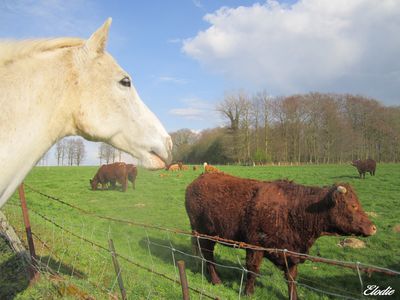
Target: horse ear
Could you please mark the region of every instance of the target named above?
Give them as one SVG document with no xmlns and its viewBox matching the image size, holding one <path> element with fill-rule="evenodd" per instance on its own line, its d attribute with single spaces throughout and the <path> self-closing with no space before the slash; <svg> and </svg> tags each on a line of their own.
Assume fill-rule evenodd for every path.
<svg viewBox="0 0 400 300">
<path fill-rule="evenodd" d="M 104 53 L 106 44 L 108 37 L 109 30 L 112 20 L 111 18 L 108 18 L 103 25 L 92 34 L 90 38 L 86 41 L 85 45 L 88 50 L 93 53 L 100 54 Z"/>
</svg>

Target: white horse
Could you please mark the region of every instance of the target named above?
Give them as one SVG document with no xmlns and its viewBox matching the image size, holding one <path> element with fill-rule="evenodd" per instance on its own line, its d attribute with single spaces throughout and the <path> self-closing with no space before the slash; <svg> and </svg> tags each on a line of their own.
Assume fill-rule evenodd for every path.
<svg viewBox="0 0 400 300">
<path fill-rule="evenodd" d="M 106 43 L 111 22 L 111 17 L 86 41 L 75 38 L 63 38 L 0 43 L 0 207 L 4 204 L 24 178 L 46 151 L 61 138 L 71 135 L 80 135 L 89 140 L 106 142 L 138 158 L 146 168 L 155 169 L 164 168 L 171 160 L 172 141 L 170 137 L 158 119 L 141 100 L 133 85 L 130 77 L 105 50 Z"/>
</svg>

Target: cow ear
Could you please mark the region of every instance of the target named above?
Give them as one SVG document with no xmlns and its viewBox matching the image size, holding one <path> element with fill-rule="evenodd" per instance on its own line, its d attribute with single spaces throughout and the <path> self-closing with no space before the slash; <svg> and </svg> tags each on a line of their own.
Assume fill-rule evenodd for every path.
<svg viewBox="0 0 400 300">
<path fill-rule="evenodd" d="M 337 205 L 340 200 L 341 199 L 344 197 L 341 197 L 347 193 L 347 189 L 343 186 L 339 185 L 334 185 L 332 188 L 332 192 L 331 203 L 333 206 Z"/>
<path fill-rule="evenodd" d="M 89 52 L 94 54 L 96 55 L 104 53 L 105 49 L 106 43 L 108 39 L 109 30 L 112 20 L 111 18 L 108 18 L 102 26 L 96 31 L 92 34 L 90 38 L 86 41 L 85 46 Z"/>
</svg>

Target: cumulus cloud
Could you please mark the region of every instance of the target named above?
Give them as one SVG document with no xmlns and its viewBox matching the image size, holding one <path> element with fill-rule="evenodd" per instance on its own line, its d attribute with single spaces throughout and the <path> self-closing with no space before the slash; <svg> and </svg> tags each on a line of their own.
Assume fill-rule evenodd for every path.
<svg viewBox="0 0 400 300">
<path fill-rule="evenodd" d="M 198 33 L 195 37 L 184 40 L 182 50 L 187 55 L 197 60 L 207 68 L 223 74 L 227 79 L 232 80 L 244 88 L 266 88 L 271 92 L 277 94 L 286 94 L 298 92 L 323 91 L 359 93 L 377 98 L 391 104 L 400 103 L 400 61 L 398 57 L 400 50 L 400 0 L 301 0 L 291 5 L 271 1 L 246 7 L 229 8 L 225 7 L 204 16 L 204 20 L 210 24 L 209 28 Z"/>
</svg>

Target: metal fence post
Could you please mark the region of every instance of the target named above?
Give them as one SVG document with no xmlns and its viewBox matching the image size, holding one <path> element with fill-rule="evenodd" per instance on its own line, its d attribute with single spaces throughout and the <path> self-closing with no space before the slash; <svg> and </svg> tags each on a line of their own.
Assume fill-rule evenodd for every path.
<svg viewBox="0 0 400 300">
<path fill-rule="evenodd" d="M 29 275 L 31 283 L 37 280 L 39 275 L 34 266 L 35 266 L 37 259 L 35 251 L 34 243 L 33 241 L 31 228 L 28 211 L 25 195 L 23 182 L 21 183 L 18 189 L 19 196 L 21 204 L 22 211 L 25 228 L 26 232 L 28 245 L 30 254 L 31 263 L 28 272 L 29 270 Z"/>
<path fill-rule="evenodd" d="M 125 300 L 127 299 L 126 290 L 125 290 L 121 274 L 121 270 L 117 259 L 115 250 L 114 246 L 113 241 L 112 239 L 109 239 L 109 249 L 111 253 L 112 257 L 112 259 L 116 274 L 117 274 L 117 278 L 119 286 L 121 293 L 122 299 Z"/>
<path fill-rule="evenodd" d="M 189 294 L 189 290 L 188 283 L 185 270 L 185 262 L 181 260 L 177 262 L 179 271 L 181 285 L 182 287 L 182 292 L 183 300 L 188 300 L 190 299 Z"/>
</svg>

